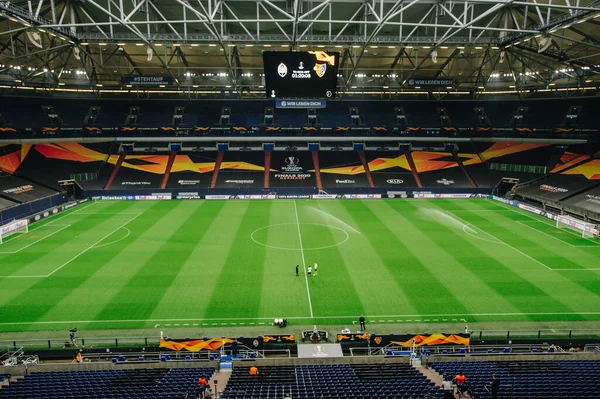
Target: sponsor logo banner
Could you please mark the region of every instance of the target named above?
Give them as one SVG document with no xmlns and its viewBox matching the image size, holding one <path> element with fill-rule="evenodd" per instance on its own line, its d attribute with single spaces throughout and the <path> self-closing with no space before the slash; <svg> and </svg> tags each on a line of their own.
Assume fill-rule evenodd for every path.
<svg viewBox="0 0 600 399">
<path fill-rule="evenodd" d="M 254 180 L 246 180 L 240 179 L 236 179 L 234 180 L 226 180 L 225 183 L 232 184 L 253 184 L 254 182 Z"/>
<path fill-rule="evenodd" d="M 437 180 L 436 183 L 441 184 L 446 186 L 453 185 L 455 182 L 452 180 L 448 180 L 444 178 L 445 179 Z"/>
<path fill-rule="evenodd" d="M 399 185 L 404 183 L 405 182 L 401 179 L 387 179 L 387 181 L 386 181 L 388 184 Z"/>
<path fill-rule="evenodd" d="M 337 195 L 323 194 L 318 194 L 316 195 L 312 195 L 312 198 L 315 199 L 336 199 L 337 197 Z"/>
<path fill-rule="evenodd" d="M 121 185 L 137 186 L 144 185 L 151 185 L 151 182 L 142 181 L 134 182 L 124 181 L 126 182 L 122 182 Z"/>
<path fill-rule="evenodd" d="M 448 86 L 453 86 L 455 82 L 454 83 L 454 79 L 427 78 L 423 79 L 409 79 L 407 82 L 408 86 L 414 87 L 417 86 L 433 87 Z"/>
<path fill-rule="evenodd" d="M 3 190 L 3 193 L 8 194 L 20 194 L 34 190 L 34 187 L 31 185 L 23 185 L 16 187 L 12 188 Z"/>
<path fill-rule="evenodd" d="M 275 195 L 238 195 L 234 198 L 239 199 L 243 199 L 248 200 L 248 199 L 252 200 L 257 199 L 269 199 L 267 200 L 277 199 L 277 196 Z"/>
<path fill-rule="evenodd" d="M 311 197 L 311 195 L 279 195 L 278 198 L 281 199 L 310 199 Z M 314 196 L 313 197 L 314 199 Z"/>
<path fill-rule="evenodd" d="M 172 194 L 164 194 L 162 195 L 147 195 L 125 196 L 104 196 L 92 197 L 92 200 L 172 200 Z"/>
<path fill-rule="evenodd" d="M 382 194 L 344 194 L 343 193 L 342 198 L 351 199 L 378 199 L 382 198 Z"/>
<path fill-rule="evenodd" d="M 178 180 L 178 184 L 181 185 L 195 185 L 200 184 L 200 180 Z"/>
<path fill-rule="evenodd" d="M 554 193 L 565 193 L 569 191 L 568 189 L 555 186 L 547 185 L 548 184 L 543 184 L 539 186 L 540 190 L 549 192 Z"/>
<path fill-rule="evenodd" d="M 356 180 L 346 179 L 342 180 L 336 179 L 335 182 L 337 184 L 356 184 L 355 181 Z"/>
<path fill-rule="evenodd" d="M 196 193 L 178 193 L 176 197 L 178 199 L 202 199 L 205 197 Z"/>
<path fill-rule="evenodd" d="M 128 76 L 123 78 L 125 84 L 143 86 L 171 85 L 172 83 L 172 78 L 165 76 Z"/>
<path fill-rule="evenodd" d="M 210 200 L 223 200 L 234 199 L 235 197 L 236 196 L 226 195 L 207 195 L 206 194 L 205 199 Z"/>
<path fill-rule="evenodd" d="M 276 108 L 300 109 L 315 108 L 326 108 L 326 100 L 276 100 Z"/>
<path fill-rule="evenodd" d="M 460 193 L 452 194 L 444 194 L 424 193 L 414 192 L 412 197 L 419 199 L 425 199 L 442 198 L 449 199 L 472 198 L 481 198 L 486 196 L 483 194 Z"/>
</svg>

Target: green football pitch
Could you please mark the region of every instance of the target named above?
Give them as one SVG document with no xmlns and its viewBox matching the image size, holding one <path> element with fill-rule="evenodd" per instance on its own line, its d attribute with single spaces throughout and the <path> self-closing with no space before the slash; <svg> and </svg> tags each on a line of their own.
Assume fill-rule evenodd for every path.
<svg viewBox="0 0 600 399">
<path fill-rule="evenodd" d="M 12 235 L 0 247 L 0 332 L 78 329 L 127 329 L 172 326 L 260 326 L 277 317 L 289 318 L 291 324 L 349 324 L 364 313 L 369 323 L 444 322 L 531 322 L 600 320 L 600 240 L 582 238 L 575 231 L 556 228 L 552 221 L 488 199 L 454 200 L 395 200 L 159 201 L 90 202 L 31 226 L 29 233 Z M 306 268 L 318 262 L 318 275 L 307 277 Z"/>
</svg>

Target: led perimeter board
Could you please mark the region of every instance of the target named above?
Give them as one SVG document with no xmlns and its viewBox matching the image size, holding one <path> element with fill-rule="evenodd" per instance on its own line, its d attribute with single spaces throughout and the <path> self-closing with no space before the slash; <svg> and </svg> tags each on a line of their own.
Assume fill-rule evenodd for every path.
<svg viewBox="0 0 600 399">
<path fill-rule="evenodd" d="M 320 51 L 294 52 L 282 52 L 268 51 L 263 53 L 266 92 L 268 98 L 334 98 L 336 94 L 339 53 Z"/>
</svg>

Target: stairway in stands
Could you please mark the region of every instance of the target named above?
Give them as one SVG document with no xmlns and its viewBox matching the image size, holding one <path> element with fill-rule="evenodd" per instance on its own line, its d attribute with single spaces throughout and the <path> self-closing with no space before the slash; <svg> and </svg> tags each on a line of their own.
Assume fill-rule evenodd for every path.
<svg viewBox="0 0 600 399">
<path fill-rule="evenodd" d="M 217 179 L 224 155 L 224 151 L 219 151 L 217 157 L 211 181 L 210 187 L 211 189 L 216 187 Z"/>
<path fill-rule="evenodd" d="M 370 187 L 375 187 L 375 184 L 367 161 L 363 150 L 359 150 L 361 151 L 357 151 L 358 153 L 359 158 L 362 164 L 366 174 L 367 179 L 369 183 Z"/>
<path fill-rule="evenodd" d="M 406 158 L 410 167 L 414 178 L 418 187 L 421 188 L 423 187 L 419 176 L 417 170 L 414 160 L 410 151 L 409 151 L 405 153 Z"/>
<path fill-rule="evenodd" d="M 271 150 L 265 150 L 264 172 L 264 188 L 270 188 L 270 175 L 272 152 Z"/>
<path fill-rule="evenodd" d="M 471 185 L 472 188 L 478 188 L 478 186 L 468 171 L 465 167 L 462 161 L 456 151 L 452 151 L 452 155 L 454 159 Z"/>
<path fill-rule="evenodd" d="M 109 189 L 117 174 L 126 156 L 126 152 L 121 152 L 111 174 L 104 187 L 104 191 Z"/>
<path fill-rule="evenodd" d="M 175 151 L 171 151 L 169 155 L 169 157 L 165 170 L 163 178 L 161 184 L 160 188 L 164 190 L 167 186 L 170 175 L 172 168 L 177 152 Z"/>
<path fill-rule="evenodd" d="M 323 190 L 323 188 L 320 171 L 320 166 L 319 162 L 318 151 L 314 150 L 312 151 L 311 151 L 313 162 L 315 172 L 316 182 L 317 186 L 319 190 Z"/>
</svg>

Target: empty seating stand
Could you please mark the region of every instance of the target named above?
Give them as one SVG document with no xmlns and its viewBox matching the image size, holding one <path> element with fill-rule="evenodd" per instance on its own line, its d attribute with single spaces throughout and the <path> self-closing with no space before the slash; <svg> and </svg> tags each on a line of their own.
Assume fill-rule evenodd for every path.
<svg viewBox="0 0 600 399">
<path fill-rule="evenodd" d="M 203 375 L 208 381 L 216 369 L 208 367 L 204 368 L 134 369 L 33 373 L 0 389 L 0 399 L 49 399 L 82 398 L 98 399 L 103 398 L 126 399 L 149 399 L 159 398 L 176 399 L 195 398 L 198 392 L 198 378 Z"/>
<path fill-rule="evenodd" d="M 428 365 L 439 373 L 453 378 L 458 372 L 463 372 L 471 384 L 476 398 L 488 398 L 485 388 L 491 380 L 493 372 L 497 375 L 501 382 L 498 398 L 525 399 L 562 399 L 566 398 L 589 399 L 595 399 L 600 398 L 600 360 L 563 360 L 541 361 L 515 361 L 489 362 L 485 361 L 467 362 L 433 362 Z"/>
<path fill-rule="evenodd" d="M 343 365 L 310 365 L 288 366 L 269 366 L 259 367 L 259 376 L 249 376 L 249 367 L 235 367 L 221 398 L 228 399 L 258 399 L 283 398 L 285 394 L 290 394 L 293 399 L 347 398 L 394 399 L 443 398 L 443 392 L 416 370 L 407 364 L 395 364 Z"/>
</svg>

